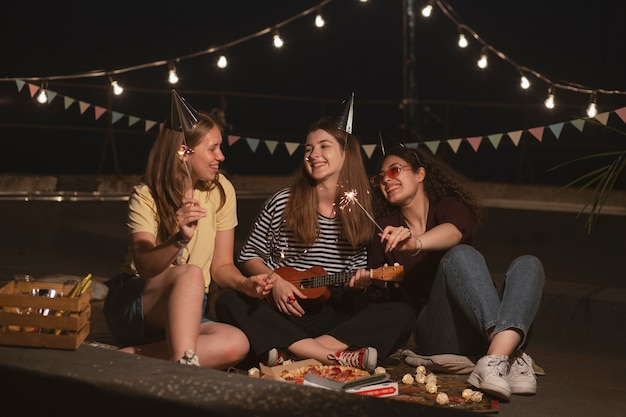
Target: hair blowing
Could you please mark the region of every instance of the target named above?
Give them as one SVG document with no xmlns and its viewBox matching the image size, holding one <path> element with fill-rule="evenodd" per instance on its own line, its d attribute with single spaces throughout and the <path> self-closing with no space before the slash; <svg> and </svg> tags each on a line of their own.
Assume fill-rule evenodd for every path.
<svg viewBox="0 0 626 417">
<path fill-rule="evenodd" d="M 369 185 L 358 139 L 354 136 L 339 130 L 334 119 L 330 118 L 322 118 L 309 128 L 308 133 L 321 129 L 330 134 L 345 152 L 344 162 L 340 172 L 335 199 L 335 209 L 342 226 L 343 233 L 349 243 L 354 247 L 369 241 L 373 232 L 373 225 L 365 213 L 360 208 L 350 205 L 341 211 L 340 202 L 346 191 L 356 190 L 359 202 L 367 211 L 371 213 L 371 196 L 369 190 Z M 303 163 L 300 169 L 296 171 L 292 183 L 290 196 L 285 209 L 285 219 L 287 227 L 293 230 L 297 240 L 310 245 L 314 243 L 319 231 L 318 213 L 317 209 L 318 205 L 315 181 L 309 175 Z"/>
<path fill-rule="evenodd" d="M 199 121 L 193 128 L 184 132 L 175 131 L 168 128 L 169 124 L 165 123 L 149 153 L 145 172 L 143 178 L 143 182 L 148 185 L 155 202 L 158 222 L 157 242 L 163 242 L 179 230 L 176 214 L 176 210 L 181 206 L 184 193 L 184 187 L 187 174 L 184 165 L 180 160 L 178 152 L 185 137 L 187 148 L 192 149 L 200 143 L 214 126 L 219 126 L 221 131 L 222 126 L 206 113 L 199 113 Z M 219 172 L 215 179 L 208 181 L 197 181 L 193 187 L 202 191 L 209 191 L 216 188 L 220 194 L 220 209 L 225 202 L 225 192 L 219 181 Z"/>
</svg>

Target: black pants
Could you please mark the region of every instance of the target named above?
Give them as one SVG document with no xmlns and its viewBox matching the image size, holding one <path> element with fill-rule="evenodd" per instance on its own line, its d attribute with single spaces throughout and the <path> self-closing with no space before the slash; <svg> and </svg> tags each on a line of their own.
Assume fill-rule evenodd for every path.
<svg viewBox="0 0 626 417">
<path fill-rule="evenodd" d="M 379 361 L 383 360 L 397 349 L 405 344 L 409 338 L 415 322 L 415 315 L 408 305 L 398 302 L 366 303 L 357 308 L 349 303 L 330 302 L 316 307 L 305 308 L 306 313 L 303 317 L 287 316 L 278 311 L 264 300 L 248 297 L 236 291 L 228 289 L 223 291 L 217 299 L 215 308 L 217 320 L 236 326 L 245 332 L 251 344 L 251 362 L 258 362 L 266 352 L 273 348 L 286 348 L 295 342 L 307 338 L 313 338 L 326 334 L 331 336 L 353 348 L 372 347 L 377 348 Z"/>
</svg>

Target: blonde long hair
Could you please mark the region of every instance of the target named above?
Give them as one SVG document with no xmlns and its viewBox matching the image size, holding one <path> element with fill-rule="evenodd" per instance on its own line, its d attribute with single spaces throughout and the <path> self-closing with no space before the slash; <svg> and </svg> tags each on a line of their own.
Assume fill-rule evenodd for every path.
<svg viewBox="0 0 626 417">
<path fill-rule="evenodd" d="M 337 215 L 341 222 L 343 233 L 349 243 L 354 247 L 368 242 L 373 233 L 373 226 L 371 221 L 363 211 L 355 205 L 350 205 L 344 209 L 340 208 L 341 201 L 347 191 L 356 190 L 359 203 L 371 213 L 371 196 L 369 190 L 369 184 L 361 152 L 361 147 L 357 138 L 338 129 L 336 125 L 336 121 L 330 118 L 323 118 L 315 123 L 309 128 L 308 133 L 321 129 L 331 135 L 345 152 L 344 162 L 340 172 L 334 205 Z M 319 232 L 318 211 L 318 204 L 315 181 L 309 176 L 303 163 L 300 169 L 295 172 L 291 187 L 291 191 L 284 214 L 287 227 L 293 230 L 297 240 L 309 245 L 313 244 Z"/>
<path fill-rule="evenodd" d="M 199 120 L 196 126 L 192 129 L 182 132 L 175 131 L 168 128 L 169 124 L 165 123 L 160 131 L 158 136 L 149 153 L 145 172 L 142 181 L 150 188 L 156 207 L 158 222 L 157 242 L 162 242 L 178 231 L 178 224 L 175 211 L 180 207 L 184 193 L 184 186 L 187 175 L 185 168 L 179 159 L 178 153 L 185 137 L 187 148 L 192 149 L 200 143 L 214 126 L 223 127 L 211 115 L 204 113 L 199 113 Z M 220 209 L 225 201 L 225 192 L 219 181 L 219 172 L 214 179 L 209 181 L 197 181 L 194 185 L 194 189 L 209 191 L 216 188 L 220 194 Z"/>
</svg>

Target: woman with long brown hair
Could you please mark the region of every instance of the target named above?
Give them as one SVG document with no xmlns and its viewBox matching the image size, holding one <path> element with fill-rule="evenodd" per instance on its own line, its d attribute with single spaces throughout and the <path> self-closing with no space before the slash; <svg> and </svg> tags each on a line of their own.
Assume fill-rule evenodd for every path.
<svg viewBox="0 0 626 417">
<path fill-rule="evenodd" d="M 408 339 L 413 321 L 411 309 L 401 303 L 368 304 L 363 292 L 371 283 L 370 272 L 365 269 L 367 262 L 366 245 L 373 233 L 373 225 L 364 211 L 346 201 L 346 193 L 357 197 L 364 210 L 371 210 L 369 187 L 359 143 L 356 137 L 340 129 L 334 119 L 325 118 L 311 125 L 307 135 L 303 163 L 289 188 L 280 190 L 267 200 L 238 258 L 247 274 L 271 274 L 276 280 L 267 301 L 261 301 L 230 291 L 222 292 L 216 303 L 217 318 L 241 328 L 250 339 L 252 363 L 261 361 L 270 366 L 281 364 L 287 356 L 302 359 L 313 358 L 327 365 L 339 364 L 372 371 L 378 363 Z M 310 286 L 316 279 L 326 283 L 322 293 L 313 295 Z"/>
</svg>

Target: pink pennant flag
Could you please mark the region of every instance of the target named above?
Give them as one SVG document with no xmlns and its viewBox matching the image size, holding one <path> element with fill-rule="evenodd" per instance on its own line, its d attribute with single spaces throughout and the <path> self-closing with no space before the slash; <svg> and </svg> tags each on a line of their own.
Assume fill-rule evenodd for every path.
<svg viewBox="0 0 626 417">
<path fill-rule="evenodd" d="M 466 138 L 466 139 L 470 144 L 475 151 L 477 151 L 482 141 L 482 136 L 480 136 L 476 137 Z"/>
<path fill-rule="evenodd" d="M 39 89 L 39 86 L 38 86 L 34 84 L 28 83 L 28 86 L 31 98 L 32 96 L 33 98 Z"/>
<path fill-rule="evenodd" d="M 626 123 L 626 107 L 624 107 L 614 111 L 619 116 L 622 121 L 622 122 Z"/>
<path fill-rule="evenodd" d="M 97 120 L 106 112 L 106 108 L 100 107 L 102 106 L 94 106 L 95 120 Z"/>
<path fill-rule="evenodd" d="M 231 146 L 235 143 L 241 138 L 240 136 L 228 135 L 228 140 L 229 146 Z"/>
<path fill-rule="evenodd" d="M 528 130 L 537 140 L 541 142 L 544 129 L 544 127 L 537 127 Z"/>
</svg>

